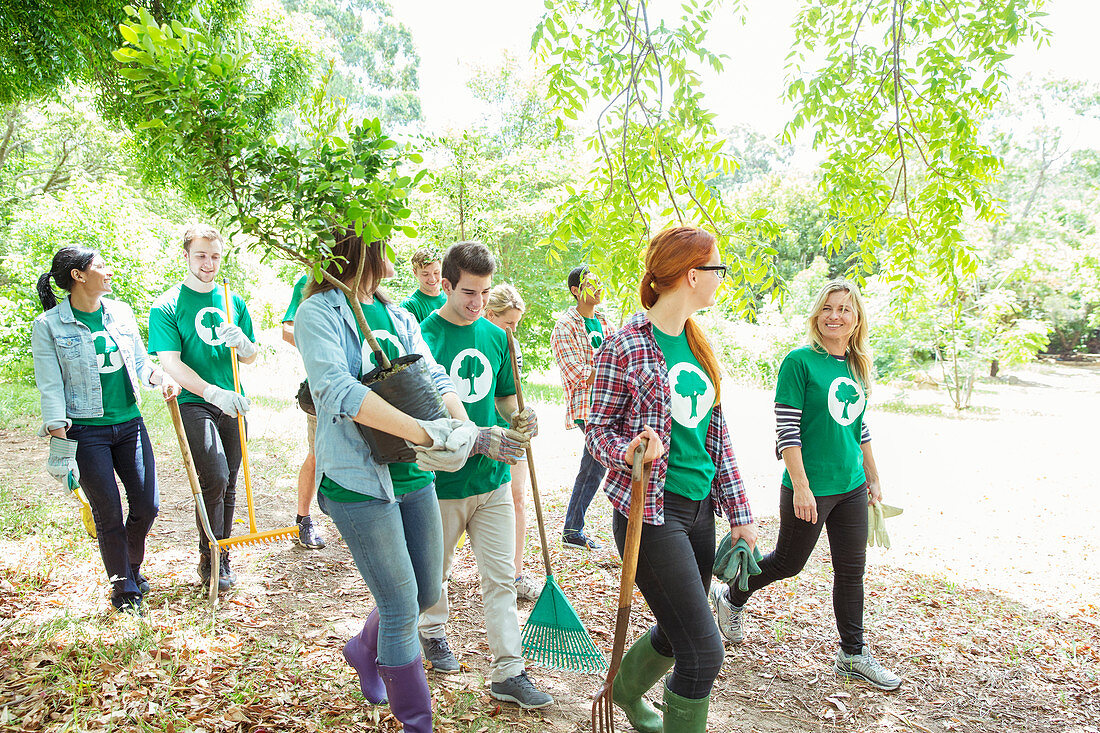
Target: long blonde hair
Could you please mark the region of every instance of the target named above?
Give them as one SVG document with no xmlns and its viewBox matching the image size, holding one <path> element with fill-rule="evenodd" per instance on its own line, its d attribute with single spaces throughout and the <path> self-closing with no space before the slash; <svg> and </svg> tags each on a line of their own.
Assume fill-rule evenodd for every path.
<svg viewBox="0 0 1100 733">
<path fill-rule="evenodd" d="M 677 227 L 661 231 L 651 239 L 645 255 L 645 271 L 639 287 L 641 305 L 647 310 L 653 307 L 663 292 L 673 289 L 681 277 L 691 269 L 705 265 L 709 259 L 716 238 L 705 230 L 689 227 Z M 721 400 L 721 376 L 717 359 L 701 327 L 690 316 L 684 325 L 690 350 L 711 380 L 716 390 L 715 405 Z"/>
<path fill-rule="evenodd" d="M 855 283 L 842 279 L 835 279 L 826 283 L 818 294 L 808 320 L 808 337 L 815 349 L 828 354 L 818 322 L 818 318 L 829 296 L 836 292 L 846 292 L 856 315 L 856 326 L 848 340 L 846 360 L 856 379 L 860 382 L 866 393 L 870 393 L 872 373 L 872 357 L 869 339 L 869 330 L 866 310 L 858 288 Z"/>
</svg>

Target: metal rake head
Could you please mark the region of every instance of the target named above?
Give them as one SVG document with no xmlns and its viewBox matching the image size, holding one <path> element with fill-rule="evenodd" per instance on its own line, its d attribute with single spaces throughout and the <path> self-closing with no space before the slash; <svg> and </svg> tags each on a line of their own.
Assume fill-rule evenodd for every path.
<svg viewBox="0 0 1100 733">
<path fill-rule="evenodd" d="M 594 697 L 592 708 L 591 720 L 593 733 L 614 733 L 614 708 L 612 698 L 612 685 L 611 681 L 606 681 Z"/>
</svg>

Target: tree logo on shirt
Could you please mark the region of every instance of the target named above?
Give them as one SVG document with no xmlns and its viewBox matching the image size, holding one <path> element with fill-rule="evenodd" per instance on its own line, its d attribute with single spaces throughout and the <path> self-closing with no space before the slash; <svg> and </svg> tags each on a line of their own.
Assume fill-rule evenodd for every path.
<svg viewBox="0 0 1100 733">
<path fill-rule="evenodd" d="M 476 403 L 483 399 L 489 394 L 493 380 L 493 372 L 488 358 L 477 349 L 469 348 L 458 353 L 452 361 L 449 371 L 449 375 L 454 383 L 460 399 L 465 403 Z"/>
<path fill-rule="evenodd" d="M 599 348 L 603 341 L 603 335 L 598 331 L 588 331 L 588 337 L 591 345 L 594 350 Z"/>
<path fill-rule="evenodd" d="M 106 331 L 97 331 L 92 334 L 94 343 L 102 337 L 103 343 L 102 352 L 97 343 L 96 352 L 98 371 L 101 374 L 108 374 L 113 373 L 122 368 L 123 363 L 121 358 L 116 358 L 119 354 L 119 350 L 117 346 Z"/>
<path fill-rule="evenodd" d="M 406 354 L 405 350 L 395 335 L 382 329 L 375 329 L 371 332 L 389 359 L 393 360 Z M 378 366 L 376 357 L 370 348 L 369 342 L 364 340 L 362 346 L 363 371 L 367 372 Z"/>
<path fill-rule="evenodd" d="M 210 346 L 223 346 L 225 341 L 216 335 L 216 328 L 226 321 L 223 310 L 215 307 L 205 307 L 197 312 L 194 323 L 195 332 L 202 341 Z"/>
<path fill-rule="evenodd" d="M 836 422 L 843 426 L 851 425 L 863 412 L 866 405 L 866 398 L 862 387 L 855 381 L 847 377 L 837 377 L 831 384 L 828 390 L 828 408 L 831 415 Z"/>
<path fill-rule="evenodd" d="M 682 426 L 691 429 L 695 428 L 710 413 L 715 401 L 716 392 L 708 376 L 695 365 L 687 363 L 679 363 L 669 370 L 668 376 L 671 389 L 671 410 L 673 419 Z"/>
</svg>

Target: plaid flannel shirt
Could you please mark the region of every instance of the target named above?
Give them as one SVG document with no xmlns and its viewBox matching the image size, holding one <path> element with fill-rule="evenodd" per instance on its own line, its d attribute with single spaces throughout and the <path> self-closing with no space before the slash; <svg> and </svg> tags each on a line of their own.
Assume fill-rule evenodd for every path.
<svg viewBox="0 0 1100 733">
<path fill-rule="evenodd" d="M 596 376 L 592 391 L 593 398 L 586 427 L 586 445 L 595 458 L 608 469 L 604 490 L 613 506 L 624 515 L 629 512 L 631 471 L 626 462 L 626 447 L 648 424 L 659 434 L 667 450 L 654 463 L 645 501 L 644 522 L 657 525 L 664 524 L 663 508 L 664 482 L 668 465 L 668 446 L 672 427 L 670 387 L 664 358 L 653 336 L 652 327 L 645 313 L 637 313 L 618 331 L 604 342 L 595 359 Z M 705 449 L 715 462 L 716 473 L 710 487 L 715 515 L 726 517 L 733 526 L 750 524 L 753 520 L 720 405 L 715 404 L 705 442 Z"/>
<path fill-rule="evenodd" d="M 556 324 L 551 335 L 551 346 L 555 360 L 560 370 L 566 397 L 566 410 L 565 423 L 567 430 L 576 427 L 574 420 L 587 421 L 590 401 L 590 392 L 587 381 L 593 369 L 594 351 L 589 340 L 584 319 L 575 306 L 571 306 Z M 612 331 L 603 314 L 596 310 L 594 315 L 601 325 L 605 341 Z"/>
</svg>

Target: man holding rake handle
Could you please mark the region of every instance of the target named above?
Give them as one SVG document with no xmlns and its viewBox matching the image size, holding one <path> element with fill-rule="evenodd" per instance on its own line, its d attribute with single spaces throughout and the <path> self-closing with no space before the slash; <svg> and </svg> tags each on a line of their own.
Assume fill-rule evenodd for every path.
<svg viewBox="0 0 1100 733">
<path fill-rule="evenodd" d="M 161 295 L 151 307 L 149 321 L 149 353 L 157 353 L 164 370 L 184 388 L 178 401 L 212 529 L 218 540 L 231 536 L 238 474 L 242 459 L 238 417 L 248 412 L 249 399 L 235 391 L 230 349 L 235 347 L 239 363 L 252 364 L 259 353 L 245 301 L 234 294 L 232 324 L 226 321 L 224 290 L 216 283 L 223 252 L 223 241 L 219 232 L 208 224 L 187 225 L 182 239 L 188 273 L 184 281 Z M 198 573 L 204 585 L 210 580 L 210 547 L 200 525 L 198 529 L 200 559 Z M 219 567 L 218 589 L 227 590 L 237 580 L 228 563 L 228 552 L 223 550 Z"/>
<path fill-rule="evenodd" d="M 648 245 L 640 294 L 645 313 L 636 314 L 606 340 L 596 355 L 593 400 L 586 429 L 586 443 L 593 456 L 609 470 L 604 488 L 616 511 L 613 518 L 614 537 L 620 553 L 624 551 L 634 449 L 644 436 L 650 440 L 643 460 L 654 462 L 647 488 L 635 581 L 656 617 L 656 625 L 627 651 L 613 684 L 613 703 L 625 712 L 633 727 L 643 733 L 705 730 L 711 690 L 725 656 L 722 641 L 706 597 L 715 558 L 714 514 L 723 514 L 730 521 L 732 541 L 743 539 L 754 548 L 757 536 L 721 409 L 718 365 L 709 343 L 690 315 L 712 305 L 725 271 L 713 235 L 698 229 L 683 227 L 661 231 Z M 664 712 L 662 717 L 642 696 L 671 670 L 663 686 Z"/>
</svg>

